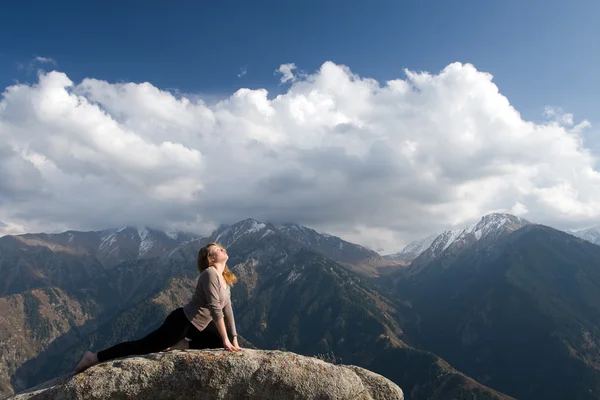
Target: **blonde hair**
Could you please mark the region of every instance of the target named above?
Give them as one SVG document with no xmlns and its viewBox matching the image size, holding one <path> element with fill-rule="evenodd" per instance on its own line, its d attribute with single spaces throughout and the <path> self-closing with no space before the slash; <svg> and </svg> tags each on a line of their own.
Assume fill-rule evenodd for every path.
<svg viewBox="0 0 600 400">
<path fill-rule="evenodd" d="M 209 261 L 210 247 L 216 246 L 223 249 L 221 245 L 213 242 L 206 245 L 199 250 L 197 266 L 200 273 L 201 273 L 210 267 L 214 267 Z M 223 277 L 228 286 L 232 286 L 236 281 L 237 283 L 237 278 L 229 268 L 228 268 L 226 264 L 223 273 Z"/>
</svg>

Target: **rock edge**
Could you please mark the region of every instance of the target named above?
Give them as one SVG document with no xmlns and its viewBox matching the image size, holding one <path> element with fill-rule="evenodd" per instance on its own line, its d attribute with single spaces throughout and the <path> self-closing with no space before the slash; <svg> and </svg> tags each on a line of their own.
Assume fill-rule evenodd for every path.
<svg viewBox="0 0 600 400">
<path fill-rule="evenodd" d="M 282 351 L 244 349 L 236 354 L 220 350 L 192 350 L 165 352 L 114 360 L 99 364 L 78 375 L 68 374 L 7 398 L 11 400 L 121 399 L 140 398 L 177 400 L 182 399 L 284 399 L 288 400 L 319 399 L 404 400 L 403 391 L 390 380 L 380 375 L 356 366 L 334 365 L 315 358 Z"/>
</svg>

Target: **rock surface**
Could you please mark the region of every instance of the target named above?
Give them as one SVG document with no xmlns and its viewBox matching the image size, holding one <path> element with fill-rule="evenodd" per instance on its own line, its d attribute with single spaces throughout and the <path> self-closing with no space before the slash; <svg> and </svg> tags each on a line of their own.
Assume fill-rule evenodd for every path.
<svg viewBox="0 0 600 400">
<path fill-rule="evenodd" d="M 193 350 L 166 352 L 115 360 L 99 364 L 78 375 L 67 375 L 45 383 L 9 398 L 15 400 L 33 399 L 37 400 L 54 399 L 118 399 L 141 398 L 174 400 L 189 399 L 349 399 L 400 400 L 404 398 L 402 390 L 395 384 L 382 376 L 356 366 L 334 365 L 317 359 L 288 352 L 245 349 L 237 353 L 229 353 L 222 350 Z"/>
</svg>

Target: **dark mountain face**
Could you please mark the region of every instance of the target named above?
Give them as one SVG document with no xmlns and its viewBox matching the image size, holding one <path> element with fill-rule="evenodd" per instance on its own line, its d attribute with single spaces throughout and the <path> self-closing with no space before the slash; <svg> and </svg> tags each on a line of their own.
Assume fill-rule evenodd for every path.
<svg viewBox="0 0 600 400">
<path fill-rule="evenodd" d="M 260 247 L 250 242 L 235 242 L 228 250 L 232 256 L 229 261 L 234 272 L 241 278 L 233 293 L 239 329 L 247 340 L 259 348 L 280 348 L 307 355 L 328 354 L 345 363 L 361 365 L 390 378 L 403 387 L 408 398 L 448 398 L 454 396 L 472 396 L 476 398 L 504 397 L 462 375 L 433 354 L 411 348 L 406 343 L 409 339 L 401 326 L 415 324 L 417 318 L 413 312 L 383 294 L 362 277 L 328 258 L 281 235 L 274 234 L 262 239 Z"/>
<path fill-rule="evenodd" d="M 288 236 L 293 238 L 298 241 L 306 247 L 322 254 L 331 259 L 348 267 L 355 272 L 366 277 L 376 277 L 389 274 L 405 266 L 406 262 L 403 260 L 399 260 L 383 257 L 376 252 L 362 246 L 345 241 L 336 236 L 320 233 L 312 229 L 296 224 L 289 223 L 279 227 L 280 231 Z"/>
<path fill-rule="evenodd" d="M 519 398 L 566 398 L 591 399 L 600 397 L 600 248 L 568 234 L 542 226 L 529 225 L 485 245 L 474 246 L 459 253 L 447 253 L 418 268 L 398 282 L 399 293 L 410 302 L 420 317 L 418 337 L 420 347 L 433 351 L 470 376 L 487 385 Z"/>
<path fill-rule="evenodd" d="M 185 243 L 158 259 L 125 262 L 110 270 L 108 276 L 114 290 L 126 303 L 116 315 L 91 333 L 82 329 L 78 334 L 79 342 L 73 347 L 61 347 L 60 340 L 46 348 L 40 355 L 17 368 L 12 381 L 22 380 L 28 386 L 72 369 L 81 353 L 88 348 L 97 350 L 120 341 L 141 337 L 157 326 L 172 309 L 185 304 L 191 295 L 197 279 L 196 256 L 199 247 L 214 240 L 228 246 L 229 266 L 240 277 L 232 292 L 238 330 L 243 338 L 259 348 L 280 348 L 308 355 L 320 355 L 338 362 L 351 363 L 367 367 L 388 377 L 402 386 L 408 399 L 465 397 L 481 399 L 503 397 L 462 375 L 433 354 L 412 348 L 402 325 L 414 325 L 418 317 L 409 309 L 402 306 L 363 278 L 344 266 L 304 245 L 270 225 L 248 220 L 218 230 L 208 238 Z"/>
</svg>

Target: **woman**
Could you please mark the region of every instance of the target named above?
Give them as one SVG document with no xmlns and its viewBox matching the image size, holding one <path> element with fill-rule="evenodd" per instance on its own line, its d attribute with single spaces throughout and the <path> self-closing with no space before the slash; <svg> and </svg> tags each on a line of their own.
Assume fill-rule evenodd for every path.
<svg viewBox="0 0 600 400">
<path fill-rule="evenodd" d="M 179 349 L 188 348 L 197 349 L 222 347 L 229 351 L 240 351 L 230 297 L 230 287 L 238 280 L 228 268 L 226 264 L 228 257 L 226 250 L 217 243 L 211 243 L 199 249 L 198 258 L 198 269 L 200 274 L 196 288 L 192 298 L 188 304 L 171 312 L 160 327 L 143 338 L 135 341 L 121 343 L 96 353 L 86 352 L 74 371 L 78 373 L 100 362 L 131 355 L 141 355 L 175 348 Z M 231 342 L 228 336 L 227 329 L 233 338 Z"/>
</svg>

